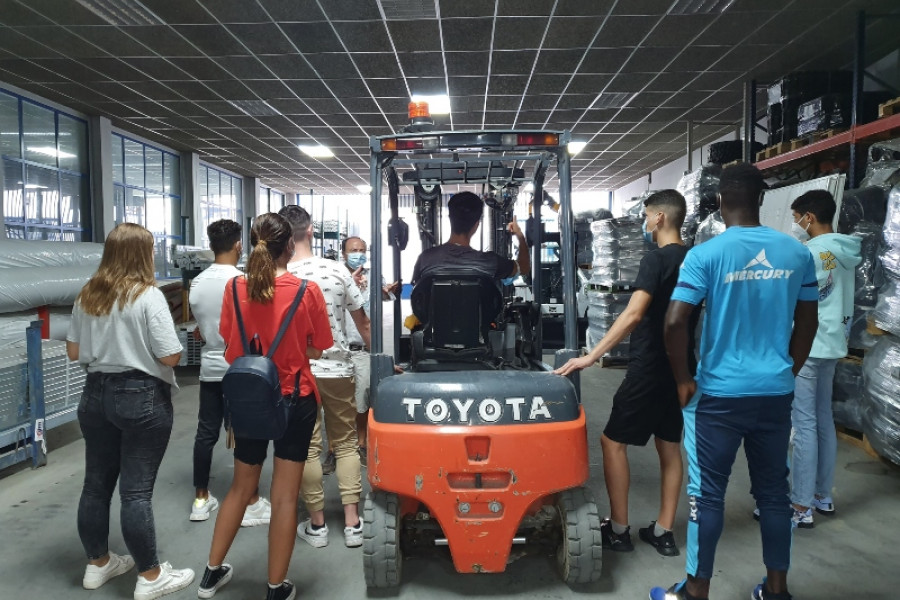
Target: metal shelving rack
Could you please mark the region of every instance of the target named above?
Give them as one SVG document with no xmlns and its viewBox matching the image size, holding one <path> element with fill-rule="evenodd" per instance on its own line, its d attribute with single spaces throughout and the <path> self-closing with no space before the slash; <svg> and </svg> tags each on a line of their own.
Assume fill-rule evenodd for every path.
<svg viewBox="0 0 900 600">
<path fill-rule="evenodd" d="M 863 81 L 865 77 L 875 78 L 865 70 L 866 20 L 874 17 L 900 19 L 900 14 L 889 14 L 867 15 L 865 11 L 857 12 L 850 129 L 846 131 L 755 164 L 760 170 L 772 173 L 798 167 L 803 162 L 809 162 L 818 157 L 832 157 L 849 158 L 848 175 L 848 188 L 855 188 L 858 183 L 859 150 L 878 141 L 900 136 L 900 115 L 885 117 L 869 123 L 862 124 L 862 105 Z M 755 162 L 751 150 L 758 125 L 756 121 L 756 102 L 757 82 L 753 80 L 745 83 L 744 114 L 744 130 L 747 134 L 744 141 L 744 161 Z"/>
</svg>

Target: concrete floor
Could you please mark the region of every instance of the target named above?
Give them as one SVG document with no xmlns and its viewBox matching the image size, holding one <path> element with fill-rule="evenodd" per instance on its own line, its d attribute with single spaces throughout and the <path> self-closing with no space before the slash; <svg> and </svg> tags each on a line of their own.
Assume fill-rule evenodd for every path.
<svg viewBox="0 0 900 600">
<path fill-rule="evenodd" d="M 64 599 L 131 598 L 135 580 L 128 574 L 91 593 L 80 588 L 85 561 L 76 530 L 76 511 L 83 471 L 83 443 L 75 423 L 50 432 L 49 465 L 37 471 L 19 467 L 0 473 L 0 599 L 24 597 Z M 841 442 L 836 480 L 837 517 L 817 517 L 816 529 L 796 532 L 790 585 L 796 599 L 895 598 L 900 579 L 897 558 L 898 510 L 900 506 L 900 472 Z M 603 580 L 583 590 L 571 591 L 557 579 L 549 556 L 528 555 L 511 564 L 506 573 L 493 575 L 457 575 L 446 557 L 412 558 L 405 561 L 400 598 L 490 597 L 571 598 L 598 593 L 601 597 L 644 599 L 651 585 L 669 585 L 683 576 L 684 558 L 664 558 L 635 538 L 636 552 L 629 554 L 605 553 Z M 154 501 L 160 557 L 178 567 L 193 567 L 200 577 L 207 555 L 214 522 L 192 523 L 187 519 L 192 499 L 192 448 L 198 392 L 196 370 L 179 370 L 181 389 L 176 398 L 176 425 L 158 479 Z M 298 540 L 289 576 L 298 586 L 300 597 L 335 599 L 366 597 L 361 550 L 343 547 L 341 511 L 334 477 L 326 477 L 327 519 L 332 528 L 330 546 L 315 550 Z M 746 599 L 763 574 L 758 526 L 750 517 L 753 506 L 743 454 L 739 454 L 728 494 L 725 530 L 718 552 L 712 598 Z M 611 398 L 625 371 L 594 368 L 583 377 L 591 443 L 591 481 L 602 515 L 607 512 L 598 439 L 610 408 Z M 261 597 L 266 573 L 266 527 L 241 530 L 230 557 L 237 577 L 216 596 L 224 600 Z M 631 519 L 634 530 L 656 516 L 658 493 L 656 456 L 651 446 L 632 449 Z M 232 458 L 221 442 L 214 458 L 212 491 L 221 498 L 230 483 Z M 118 503 L 115 499 L 110 544 L 113 551 L 125 553 L 117 516 Z M 686 503 L 681 502 L 675 537 L 683 545 Z M 196 598 L 196 584 L 171 598 Z M 272 466 L 267 462 L 261 491 L 267 492 Z M 565 461 L 563 453 L 546 460 Z"/>
</svg>

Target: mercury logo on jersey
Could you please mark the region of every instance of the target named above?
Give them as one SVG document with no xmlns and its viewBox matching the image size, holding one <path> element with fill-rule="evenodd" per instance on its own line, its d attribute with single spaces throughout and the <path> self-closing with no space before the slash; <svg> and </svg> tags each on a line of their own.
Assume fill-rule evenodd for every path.
<svg viewBox="0 0 900 600">
<path fill-rule="evenodd" d="M 795 270 L 775 269 L 767 259 L 764 248 L 753 259 L 748 262 L 743 269 L 726 273 L 724 280 L 724 284 L 729 284 L 733 282 L 740 281 L 775 279 L 788 279 Z M 766 267 L 764 270 L 757 267 Z"/>
<path fill-rule="evenodd" d="M 428 399 L 404 397 L 402 403 L 406 409 L 408 421 L 416 421 L 417 413 L 421 414 L 432 423 L 451 423 L 466 424 L 471 422 L 473 416 L 477 415 L 483 423 L 497 423 L 506 411 L 511 411 L 512 420 L 519 422 L 526 420 L 535 422 L 539 418 L 546 420 L 553 420 L 548 407 L 541 396 L 534 396 L 529 401 L 524 397 L 512 397 L 503 399 L 485 398 L 477 401 L 473 398 L 445 400 L 441 398 Z"/>
</svg>

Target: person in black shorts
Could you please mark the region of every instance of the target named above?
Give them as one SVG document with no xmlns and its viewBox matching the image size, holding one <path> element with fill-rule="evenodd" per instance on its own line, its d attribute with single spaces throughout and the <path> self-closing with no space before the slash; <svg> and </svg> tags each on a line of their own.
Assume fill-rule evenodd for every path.
<svg viewBox="0 0 900 600">
<path fill-rule="evenodd" d="M 683 475 L 681 444 L 683 420 L 675 382 L 666 353 L 663 335 L 666 310 L 687 250 L 681 238 L 680 230 L 686 214 L 686 202 L 676 190 L 664 190 L 653 194 L 644 201 L 646 218 L 643 227 L 645 239 L 659 246 L 643 256 L 634 286 L 635 290 L 626 309 L 616 320 L 604 338 L 586 356 L 572 359 L 553 373 L 564 375 L 589 367 L 630 334 L 631 353 L 626 375 L 614 398 L 610 418 L 601 438 L 605 480 L 610 502 L 610 516 L 601 523 L 603 546 L 623 553 L 633 550 L 628 519 L 628 495 L 630 476 L 627 452 L 627 445 L 645 446 L 653 435 L 660 460 L 662 499 L 659 515 L 648 527 L 639 529 L 640 538 L 653 546 L 664 556 L 679 555 L 672 531 Z"/>
</svg>

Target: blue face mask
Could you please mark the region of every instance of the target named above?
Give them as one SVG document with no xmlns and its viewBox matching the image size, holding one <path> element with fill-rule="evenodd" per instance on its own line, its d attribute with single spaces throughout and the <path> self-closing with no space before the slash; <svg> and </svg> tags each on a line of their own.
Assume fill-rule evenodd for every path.
<svg viewBox="0 0 900 600">
<path fill-rule="evenodd" d="M 647 224 L 645 219 L 642 223 L 642 231 L 644 240 L 649 244 L 654 244 L 653 235 L 652 235 L 655 230 L 651 231 L 647 231 Z"/>
<path fill-rule="evenodd" d="M 359 252 L 355 252 L 347 254 L 347 265 L 352 269 L 357 269 L 365 265 L 367 260 L 365 253 Z"/>
</svg>

